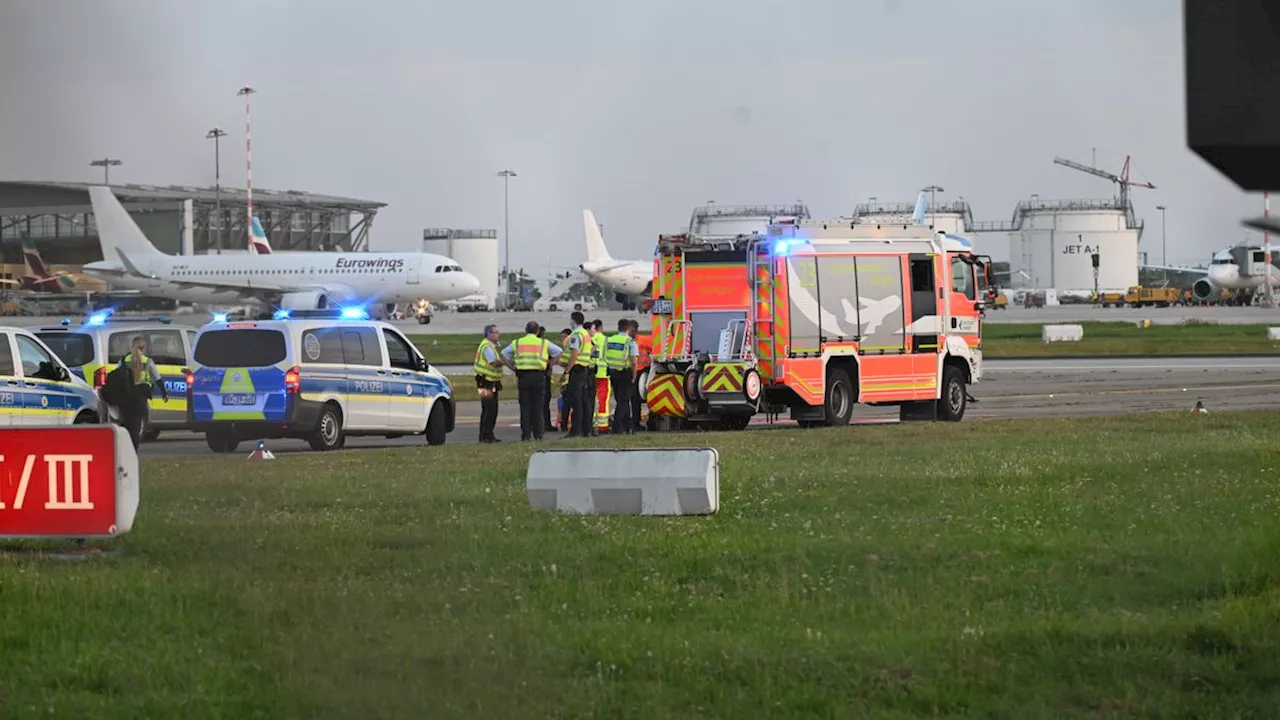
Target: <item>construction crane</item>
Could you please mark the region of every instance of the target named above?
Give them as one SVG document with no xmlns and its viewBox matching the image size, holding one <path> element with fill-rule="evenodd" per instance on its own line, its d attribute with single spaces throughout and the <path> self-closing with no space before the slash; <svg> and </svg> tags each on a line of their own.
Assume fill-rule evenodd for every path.
<svg viewBox="0 0 1280 720">
<path fill-rule="evenodd" d="M 1054 163 L 1058 164 L 1109 180 L 1119 185 L 1119 196 L 1121 206 L 1127 211 L 1130 207 L 1128 191 L 1129 187 L 1138 187 L 1150 189 L 1155 189 L 1154 185 L 1148 182 L 1139 182 L 1130 180 L 1129 176 L 1131 163 L 1130 156 L 1126 155 L 1122 171 L 1119 176 L 1092 166 L 1087 166 L 1064 158 L 1054 157 Z"/>
</svg>

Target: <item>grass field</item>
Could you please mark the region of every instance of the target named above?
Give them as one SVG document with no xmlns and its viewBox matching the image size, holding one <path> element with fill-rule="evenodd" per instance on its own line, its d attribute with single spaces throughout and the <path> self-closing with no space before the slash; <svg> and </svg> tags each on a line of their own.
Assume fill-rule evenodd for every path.
<svg viewBox="0 0 1280 720">
<path fill-rule="evenodd" d="M 681 518 L 581 517 L 532 512 L 523 492 L 527 444 L 290 455 L 254 464 L 239 457 L 144 461 L 141 519 L 115 555 L 80 564 L 0 554 L 0 717 L 466 717 L 750 718 L 765 717 L 1273 717 L 1280 700 L 1280 538 L 1276 416 L 1222 414 L 847 428 L 663 437 L 661 443 L 712 445 L 722 452 L 722 510 L 718 516 Z"/>
<path fill-rule="evenodd" d="M 1272 354 L 1280 351 L 1280 344 L 1266 339 L 1266 325 L 1195 324 L 1159 325 L 1143 328 L 1124 322 L 1085 322 L 1083 341 L 1046 343 L 1041 340 L 1042 325 L 1017 323 L 987 324 L 983 326 L 983 345 L 985 358 L 1000 358 L 1076 355 L 1114 356 L 1119 355 L 1225 355 Z M 421 349 L 429 362 L 440 364 L 471 364 L 480 338 L 477 334 L 409 335 Z M 517 333 L 507 333 L 504 343 L 514 338 Z"/>
</svg>

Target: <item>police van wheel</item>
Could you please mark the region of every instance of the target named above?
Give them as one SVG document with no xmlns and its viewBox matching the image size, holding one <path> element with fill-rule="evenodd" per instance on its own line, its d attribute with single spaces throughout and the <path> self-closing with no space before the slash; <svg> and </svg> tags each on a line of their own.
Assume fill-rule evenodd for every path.
<svg viewBox="0 0 1280 720">
<path fill-rule="evenodd" d="M 82 412 L 74 418 L 73 424 L 79 425 L 82 424 L 97 424 L 98 420 L 97 416 L 89 412 Z"/>
<path fill-rule="evenodd" d="M 232 433 L 223 431 L 224 432 L 207 432 L 205 439 L 208 446 L 213 452 L 222 453 L 230 453 L 235 451 L 239 445 L 239 441 Z"/>
<path fill-rule="evenodd" d="M 434 404 L 430 413 L 424 433 L 426 437 L 428 445 L 443 445 L 446 441 L 446 428 L 445 413 L 442 409 L 439 404 Z"/>
<path fill-rule="evenodd" d="M 325 405 L 321 412 L 316 431 L 309 440 L 310 447 L 316 451 L 325 451 L 339 449 L 345 444 L 345 437 L 342 426 L 342 421 L 338 409 L 331 405 Z"/>
</svg>

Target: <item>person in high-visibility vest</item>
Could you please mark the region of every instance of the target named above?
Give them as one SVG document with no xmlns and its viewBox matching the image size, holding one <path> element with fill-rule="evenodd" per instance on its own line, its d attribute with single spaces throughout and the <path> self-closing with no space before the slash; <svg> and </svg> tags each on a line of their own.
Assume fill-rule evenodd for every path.
<svg viewBox="0 0 1280 720">
<path fill-rule="evenodd" d="M 498 353 L 497 344 L 500 338 L 500 332 L 496 325 L 489 324 L 484 329 L 484 336 L 475 353 L 473 365 L 481 407 L 479 438 L 480 443 L 493 443 L 500 442 L 494 434 L 499 406 L 499 394 L 502 389 L 501 379 L 503 374 L 502 368 L 504 364 Z"/>
<path fill-rule="evenodd" d="M 605 360 L 604 353 L 607 339 L 602 320 L 597 319 L 592 322 L 592 339 L 593 351 L 592 355 L 595 365 L 593 389 L 594 423 L 594 433 L 608 432 L 610 421 L 610 399 L 611 395 L 608 369 Z"/>
<path fill-rule="evenodd" d="M 571 411 L 569 436 L 589 437 L 592 433 L 592 391 L 594 380 L 594 364 L 591 356 L 592 344 L 590 332 L 585 325 L 585 318 L 579 310 L 571 314 L 572 330 L 567 344 L 570 355 L 567 362 L 569 370 L 568 395 Z"/>
<path fill-rule="evenodd" d="M 128 366 L 133 382 L 131 395 L 119 409 L 122 423 L 127 429 L 135 449 L 139 446 L 144 422 L 148 412 L 150 398 L 154 395 L 155 386 L 159 385 L 164 401 L 168 400 L 167 389 L 160 380 L 160 374 L 153 359 L 147 355 L 147 343 L 143 336 L 136 336 L 132 339 L 130 351 L 121 358 L 120 366 Z"/>
<path fill-rule="evenodd" d="M 511 343 L 503 350 L 502 355 L 514 368 L 516 373 L 520 410 L 521 441 L 541 440 L 545 431 L 544 422 L 546 411 L 545 389 L 546 375 L 550 362 L 558 358 L 561 353 L 561 348 L 538 336 L 539 322 L 530 320 L 526 326 L 526 334 Z"/>
<path fill-rule="evenodd" d="M 610 432 L 617 434 L 629 434 L 634 430 L 630 415 L 632 407 L 630 397 L 634 388 L 635 376 L 635 363 L 630 351 L 632 339 L 628 333 L 630 326 L 630 319 L 620 319 L 617 324 L 618 331 L 606 339 L 604 355 L 609 375 L 609 382 L 616 401 L 616 406 Z"/>
</svg>

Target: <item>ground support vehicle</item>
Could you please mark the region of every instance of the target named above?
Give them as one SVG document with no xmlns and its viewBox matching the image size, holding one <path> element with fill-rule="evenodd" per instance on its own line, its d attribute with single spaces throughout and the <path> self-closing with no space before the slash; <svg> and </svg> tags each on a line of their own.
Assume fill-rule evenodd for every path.
<svg viewBox="0 0 1280 720">
<path fill-rule="evenodd" d="M 1179 289 L 1172 287 L 1145 287 L 1138 285 L 1128 288 L 1123 301 L 1131 307 L 1136 308 L 1151 306 L 1160 307 L 1167 307 L 1184 304 L 1183 293 Z"/>
<path fill-rule="evenodd" d="M 234 452 L 241 441 L 268 438 L 306 439 L 315 451 L 343 448 L 347 436 L 384 436 L 390 438 L 413 434 L 425 435 L 429 445 L 441 445 L 455 426 L 455 408 L 450 380 L 427 363 L 412 343 L 391 324 L 324 310 L 297 310 L 266 322 L 215 322 L 201 327 L 197 336 L 188 381 L 188 409 L 193 430 L 205 433 L 208 446 L 216 452 Z"/>
<path fill-rule="evenodd" d="M 88 316 L 82 323 L 76 324 L 65 318 L 60 325 L 43 326 L 32 328 L 33 333 L 55 352 L 74 374 L 99 391 L 105 383 L 107 374 L 130 352 L 133 338 L 140 336 L 146 340 L 149 353 L 160 375 L 158 379 L 168 393 L 167 399 L 154 390 L 142 426 L 141 441 L 146 442 L 155 440 L 161 432 L 189 430 L 186 393 L 186 379 L 197 327 L 173 324 L 170 318 L 113 317 L 107 310 Z M 118 420 L 117 411 L 111 408 L 112 418 Z"/>
<path fill-rule="evenodd" d="M 653 354 L 645 393 L 653 429 L 678 429 L 690 426 L 742 429 L 758 414 L 778 415 L 786 411 L 804 427 L 848 424 L 855 403 L 899 407 L 902 420 L 933 419 L 960 421 L 971 398 L 967 388 L 982 376 L 981 321 L 991 259 L 973 254 L 968 240 L 920 226 L 861 225 L 847 220 L 805 221 L 770 224 L 766 235 L 707 240 L 687 235 L 661 236 L 655 259 Z"/>
</svg>

